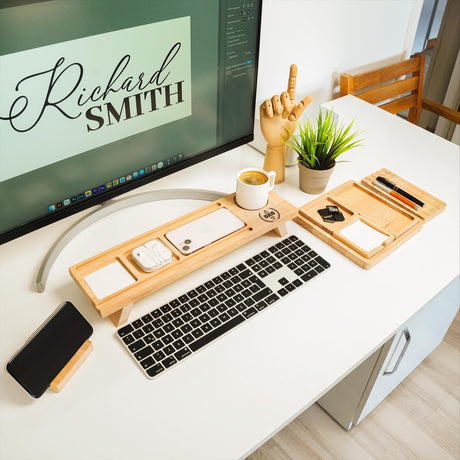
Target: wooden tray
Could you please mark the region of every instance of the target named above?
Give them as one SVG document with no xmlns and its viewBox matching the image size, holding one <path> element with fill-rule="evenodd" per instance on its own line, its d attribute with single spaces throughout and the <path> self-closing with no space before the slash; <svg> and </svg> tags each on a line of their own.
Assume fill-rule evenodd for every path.
<svg viewBox="0 0 460 460">
<path fill-rule="evenodd" d="M 251 211 L 243 209 L 236 205 L 233 194 L 227 196 L 112 248 L 68 268 L 73 279 L 86 295 L 102 317 L 109 316 L 117 327 L 127 321 L 133 302 L 149 294 L 197 269 L 248 242 L 272 230 L 276 231 L 279 236 L 283 236 L 286 232 L 284 223 L 297 216 L 297 208 L 292 205 L 273 192 L 270 192 L 267 206 L 261 210 Z M 185 224 L 223 207 L 227 208 L 245 223 L 244 227 L 229 235 L 191 254 L 184 255 L 173 246 L 165 236 L 166 233 Z M 84 278 L 89 275 L 114 263 L 118 261 L 134 280 L 134 283 L 114 293 L 100 299 L 94 293 Z M 173 255 L 172 262 L 151 273 L 142 271 L 134 261 L 131 254 L 133 249 L 153 239 L 158 239 L 170 249 Z"/>
<path fill-rule="evenodd" d="M 348 181 L 314 200 L 306 204 L 299 209 L 299 216 L 294 220 L 364 269 L 368 269 L 372 267 L 420 230 L 424 222 L 429 220 L 439 213 L 445 208 L 446 204 L 433 196 L 385 169 L 381 169 L 363 179 L 361 184 L 352 181 Z M 343 235 L 341 231 L 359 220 L 387 237 L 380 245 L 369 250 L 364 249 Z M 371 184 L 378 176 L 383 176 L 401 188 L 407 191 L 425 203 L 423 207 L 415 210 Z M 329 205 L 338 206 L 345 218 L 344 222 L 324 223 L 317 211 Z"/>
</svg>

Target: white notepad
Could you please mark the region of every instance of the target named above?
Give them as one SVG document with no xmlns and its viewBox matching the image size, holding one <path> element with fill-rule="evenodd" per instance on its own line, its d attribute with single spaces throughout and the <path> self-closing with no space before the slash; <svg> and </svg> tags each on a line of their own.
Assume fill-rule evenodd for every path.
<svg viewBox="0 0 460 460">
<path fill-rule="evenodd" d="M 383 242 L 389 238 L 389 236 L 378 231 L 358 219 L 357 221 L 346 227 L 340 231 L 341 235 L 349 240 L 359 247 L 368 252 L 372 251 L 375 248 L 379 247 Z"/>
<path fill-rule="evenodd" d="M 117 261 L 84 277 L 85 281 L 99 300 L 104 298 L 130 285 L 135 283 L 135 280 L 127 270 Z"/>
</svg>

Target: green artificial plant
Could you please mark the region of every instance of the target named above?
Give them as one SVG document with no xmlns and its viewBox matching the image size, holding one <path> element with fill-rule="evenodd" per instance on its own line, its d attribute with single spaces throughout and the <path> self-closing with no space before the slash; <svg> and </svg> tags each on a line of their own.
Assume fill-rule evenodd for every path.
<svg viewBox="0 0 460 460">
<path fill-rule="evenodd" d="M 312 120 L 307 120 L 303 125 L 299 122 L 299 135 L 297 139 L 290 131 L 291 137 L 286 143 L 298 154 L 298 161 L 309 169 L 324 170 L 332 168 L 338 162 L 337 158 L 346 151 L 347 151 L 362 144 L 362 140 L 357 138 L 360 132 L 350 132 L 354 122 L 353 120 L 349 125 L 339 124 L 335 119 L 332 111 L 327 111 L 324 116 L 320 110 L 318 117 Z"/>
</svg>

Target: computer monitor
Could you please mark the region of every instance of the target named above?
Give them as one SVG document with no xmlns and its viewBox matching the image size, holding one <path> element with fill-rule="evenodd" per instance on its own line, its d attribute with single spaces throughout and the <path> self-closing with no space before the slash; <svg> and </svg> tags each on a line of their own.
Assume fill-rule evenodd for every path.
<svg viewBox="0 0 460 460">
<path fill-rule="evenodd" d="M 0 0 L 0 243 L 6 242 L 72 214 L 252 140 L 253 132 L 261 10 L 261 0 L 37 0 L 22 1 Z"/>
</svg>

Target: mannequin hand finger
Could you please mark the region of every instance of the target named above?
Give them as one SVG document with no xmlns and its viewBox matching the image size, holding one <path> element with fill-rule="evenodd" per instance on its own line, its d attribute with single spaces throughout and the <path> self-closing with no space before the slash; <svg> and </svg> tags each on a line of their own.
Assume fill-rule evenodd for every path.
<svg viewBox="0 0 460 460">
<path fill-rule="evenodd" d="M 272 104 L 273 111 L 276 117 L 282 114 L 283 107 L 279 95 L 274 95 L 271 100 Z"/>
<path fill-rule="evenodd" d="M 307 96 L 294 108 L 289 116 L 289 121 L 294 121 L 298 120 L 301 115 L 306 107 L 310 104 L 313 99 L 311 96 Z"/>
<path fill-rule="evenodd" d="M 297 66 L 293 63 L 290 68 L 290 71 L 288 83 L 288 87 L 287 91 L 291 102 L 295 102 L 296 81 L 297 77 Z"/>
<path fill-rule="evenodd" d="M 281 95 L 281 103 L 283 108 L 282 117 L 284 119 L 288 117 L 292 104 L 290 100 L 289 96 L 287 92 L 283 92 Z"/>
<path fill-rule="evenodd" d="M 263 110 L 265 114 L 268 118 L 272 118 L 273 116 L 273 109 L 271 101 L 267 99 L 262 105 L 261 107 L 261 111 Z"/>
</svg>

